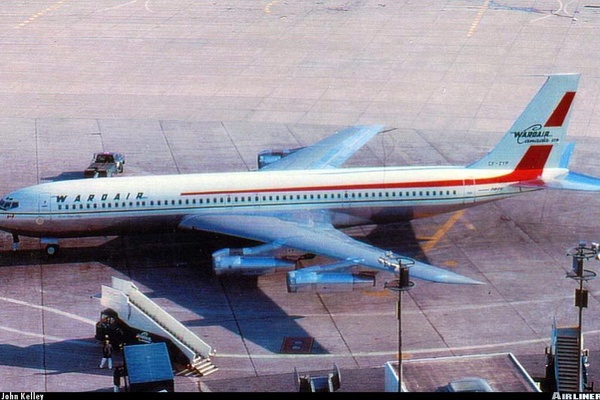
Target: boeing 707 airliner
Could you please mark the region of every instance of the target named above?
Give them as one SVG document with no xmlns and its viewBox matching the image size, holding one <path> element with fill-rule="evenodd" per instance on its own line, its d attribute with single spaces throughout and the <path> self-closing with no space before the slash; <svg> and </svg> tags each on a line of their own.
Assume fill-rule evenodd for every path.
<svg viewBox="0 0 600 400">
<path fill-rule="evenodd" d="M 288 291 L 319 285 L 358 285 L 371 280 L 364 274 L 353 273 L 354 267 L 397 272 L 401 260 L 409 260 L 411 277 L 434 282 L 475 284 L 479 281 L 420 261 L 397 255 L 349 237 L 340 228 L 370 224 L 385 224 L 450 212 L 546 188 L 593 191 L 600 191 L 600 179 L 569 171 L 568 164 L 574 145 L 566 141 L 567 126 L 580 74 L 554 74 L 548 76 L 542 87 L 496 146 L 481 159 L 467 166 L 399 166 L 343 168 L 344 162 L 384 128 L 379 125 L 356 126 L 341 130 L 315 144 L 289 152 L 283 157 L 255 171 L 85 179 L 44 183 L 12 192 L 0 199 L 0 229 L 13 234 L 16 249 L 19 235 L 41 238 L 49 255 L 57 252 L 59 238 L 107 235 L 122 235 L 153 231 L 192 230 L 212 232 L 254 240 L 264 244 L 252 248 L 219 250 L 212 254 L 213 267 L 216 273 L 258 274 L 282 267 L 290 268 L 287 278 Z M 275 255 L 282 248 L 320 255 L 336 260 L 331 264 L 295 269 L 294 262 Z"/>
</svg>

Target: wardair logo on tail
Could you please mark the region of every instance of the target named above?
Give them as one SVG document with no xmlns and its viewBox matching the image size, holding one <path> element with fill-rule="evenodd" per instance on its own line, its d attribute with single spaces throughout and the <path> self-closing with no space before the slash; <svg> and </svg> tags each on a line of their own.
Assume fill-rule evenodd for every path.
<svg viewBox="0 0 600 400">
<path fill-rule="evenodd" d="M 540 124 L 535 124 L 531 126 L 523 130 L 524 131 L 511 132 L 514 136 L 518 144 L 524 144 L 547 143 L 556 142 L 559 140 L 557 138 L 553 138 L 549 130 L 543 130 L 543 126 Z"/>
</svg>

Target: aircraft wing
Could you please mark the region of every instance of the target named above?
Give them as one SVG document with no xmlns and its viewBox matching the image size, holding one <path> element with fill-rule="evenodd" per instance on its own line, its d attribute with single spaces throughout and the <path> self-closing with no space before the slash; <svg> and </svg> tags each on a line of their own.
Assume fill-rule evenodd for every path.
<svg viewBox="0 0 600 400">
<path fill-rule="evenodd" d="M 386 251 L 351 238 L 325 221 L 319 221 L 322 215 L 305 216 L 298 220 L 298 215 L 292 216 L 286 213 L 268 215 L 246 214 L 220 214 L 193 215 L 186 218 L 179 224 L 182 229 L 207 231 L 250 239 L 296 249 L 333 258 L 353 264 L 365 266 L 375 269 L 393 272 L 393 268 L 382 265 L 377 259 L 386 255 Z M 410 268 L 411 277 L 429 281 L 445 283 L 476 284 L 482 283 L 470 278 L 436 267 L 415 260 L 414 264 Z"/>
<path fill-rule="evenodd" d="M 383 129 L 383 125 L 370 125 L 366 126 L 355 126 L 344 129 L 337 132 L 312 145 L 303 148 L 260 169 L 262 171 L 312 169 L 335 168 L 339 167 L 366 143 Z"/>
</svg>

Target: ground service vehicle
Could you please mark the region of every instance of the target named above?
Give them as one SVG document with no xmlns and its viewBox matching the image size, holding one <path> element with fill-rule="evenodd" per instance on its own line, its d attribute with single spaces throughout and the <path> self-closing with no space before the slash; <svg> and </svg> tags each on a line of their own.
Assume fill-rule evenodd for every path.
<svg viewBox="0 0 600 400">
<path fill-rule="evenodd" d="M 109 177 L 123 172 L 125 162 L 125 158 L 123 154 L 115 152 L 100 152 L 94 154 L 92 161 L 89 166 L 84 170 L 84 178 Z"/>
</svg>

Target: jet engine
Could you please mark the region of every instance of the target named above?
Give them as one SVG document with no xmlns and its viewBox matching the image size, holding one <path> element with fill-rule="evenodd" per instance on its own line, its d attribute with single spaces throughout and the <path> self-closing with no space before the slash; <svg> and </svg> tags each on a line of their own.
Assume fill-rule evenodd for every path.
<svg viewBox="0 0 600 400">
<path fill-rule="evenodd" d="M 258 153 L 257 160 L 258 168 L 261 169 L 266 166 L 299 150 L 304 147 L 292 149 L 273 150 L 269 149 L 270 150 L 264 150 Z"/>
<path fill-rule="evenodd" d="M 226 248 L 215 251 L 212 255 L 213 270 L 215 275 L 234 274 L 250 276 L 257 276 L 275 272 L 275 270 L 289 270 L 286 280 L 288 293 L 292 293 L 304 291 L 323 292 L 340 292 L 369 289 L 375 287 L 375 272 L 359 272 L 353 273 L 349 269 L 361 263 L 356 260 L 346 260 L 331 264 L 323 265 L 316 265 L 297 269 L 299 260 L 306 260 L 314 258 L 315 254 L 305 253 L 298 253 L 288 250 L 282 254 L 282 246 L 277 243 L 270 243 L 254 247 L 238 248 Z"/>
<path fill-rule="evenodd" d="M 319 272 L 315 270 L 315 266 L 310 268 L 291 271 L 287 273 L 287 289 L 289 293 L 293 293 L 301 291 L 332 292 L 339 292 L 368 289 L 375 286 L 375 274 L 370 272 L 361 272 L 357 273 L 345 272 Z"/>
<path fill-rule="evenodd" d="M 268 252 L 274 248 L 268 245 L 251 248 L 234 249 L 226 248 L 216 251 L 212 255 L 213 270 L 216 275 L 229 274 L 252 275 L 261 275 L 270 273 L 277 269 L 293 269 L 296 264 L 296 260 L 276 257 Z"/>
</svg>

